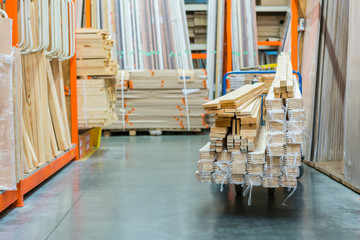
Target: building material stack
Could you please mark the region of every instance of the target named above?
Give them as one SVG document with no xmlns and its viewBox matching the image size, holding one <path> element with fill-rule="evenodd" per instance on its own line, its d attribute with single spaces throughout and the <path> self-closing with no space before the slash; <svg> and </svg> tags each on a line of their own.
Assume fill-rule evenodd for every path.
<svg viewBox="0 0 360 240">
<path fill-rule="evenodd" d="M 286 25 L 285 23 L 286 17 L 285 15 L 280 15 L 280 14 L 275 16 L 263 15 L 258 14 L 257 17 L 257 36 L 259 41 L 268 41 L 266 40 L 274 41 L 278 41 L 284 38 L 285 35 Z"/>
<path fill-rule="evenodd" d="M 206 43 L 207 37 L 207 15 L 205 11 L 196 11 L 194 12 L 187 12 L 186 17 L 187 15 L 187 19 L 188 29 L 189 33 L 190 43 L 201 44 Z"/>
<path fill-rule="evenodd" d="M 78 106 L 78 124 L 79 128 L 103 127 L 111 124 L 117 117 L 115 113 L 115 105 L 116 99 L 115 88 L 116 80 L 118 79 L 117 74 L 118 65 L 116 61 L 111 59 L 111 54 L 113 43 L 107 31 L 92 29 L 76 29 L 77 72 L 78 78 L 77 82 Z"/>
<path fill-rule="evenodd" d="M 253 186 L 262 186 L 268 188 L 288 187 L 296 189 L 299 172 L 299 166 L 301 166 L 301 155 L 303 140 L 303 131 L 305 119 L 302 98 L 296 77 L 292 73 L 292 68 L 288 54 L 282 53 L 279 57 L 276 75 L 265 101 L 266 111 L 266 127 L 261 125 L 262 99 L 258 96 L 264 92 L 265 83 L 259 83 L 247 85 L 203 105 L 207 113 L 215 114 L 215 123 L 210 130 L 210 142 L 206 146 L 209 151 L 216 152 L 216 159 L 213 163 L 212 182 L 219 184 L 229 183 L 247 185 L 251 190 Z"/>
<path fill-rule="evenodd" d="M 212 174 L 212 182 L 220 184 L 229 183 L 244 184 L 246 175 L 249 168 L 248 157 L 249 152 L 260 153 L 254 151 L 260 148 L 257 144 L 258 135 L 260 127 L 261 103 L 261 98 L 257 97 L 263 92 L 264 83 L 258 83 L 250 85 L 246 85 L 224 96 L 204 104 L 203 107 L 208 114 L 215 114 L 215 123 L 210 130 L 210 143 L 209 150 L 216 153 L 216 160 L 214 163 L 214 170 Z M 251 163 L 251 175 L 257 174 L 259 170 L 256 170 L 260 161 L 260 171 L 263 167 L 265 160 L 257 160 L 258 156 L 254 155 L 254 159 Z M 265 159 L 265 147 L 263 147 L 262 157 Z M 261 137 L 265 137 L 264 132 Z"/>
<path fill-rule="evenodd" d="M 215 152 L 214 151 L 210 151 L 210 142 L 208 142 L 203 148 L 199 150 L 199 152 L 198 171 L 196 173 L 196 177 L 197 181 L 202 182 L 211 182 L 212 173 L 214 169 L 214 168 L 213 164 L 216 158 Z"/>
<path fill-rule="evenodd" d="M 234 139 L 233 148 L 227 150 L 239 150 L 240 134 L 240 117 L 248 117 L 249 113 L 248 112 L 243 116 L 238 115 L 249 106 L 256 107 L 253 103 L 256 98 L 260 95 L 263 89 L 264 83 L 259 83 L 251 85 L 247 85 L 232 92 L 226 95 L 204 104 L 203 107 L 208 114 L 215 114 L 215 124 L 211 128 L 210 133 L 211 149 L 216 149 L 216 152 L 220 152 L 226 147 L 227 137 L 230 133 L 229 141 L 230 143 L 232 138 Z"/>
<path fill-rule="evenodd" d="M 198 70 L 164 70 L 142 71 L 138 70 L 130 71 L 120 71 L 120 80 L 124 80 L 128 81 L 128 90 L 124 89 L 120 85 L 117 89 L 116 113 L 120 119 L 106 129 L 111 130 L 129 130 L 133 129 L 144 130 L 158 129 L 160 130 L 193 131 L 203 129 L 207 127 L 204 113 L 201 107 L 202 104 L 207 102 L 208 91 L 206 87 L 206 72 L 200 69 Z M 184 84 L 184 77 L 186 80 Z"/>
<path fill-rule="evenodd" d="M 214 163 L 214 170 L 212 174 L 212 182 L 216 183 L 217 184 L 227 184 L 229 183 L 230 173 L 230 166 L 231 162 L 232 154 L 225 149 L 223 151 L 219 152 L 216 153 L 216 160 Z"/>
<path fill-rule="evenodd" d="M 302 98 L 296 78 L 292 75 L 292 68 L 289 54 L 281 53 L 278 59 L 278 69 L 272 86 L 266 99 L 267 121 L 267 132 L 266 136 L 267 142 L 267 154 L 265 170 L 265 176 L 268 186 L 273 187 L 296 187 L 299 174 L 299 167 L 301 164 L 301 152 L 303 141 L 303 131 L 305 118 Z"/>
</svg>

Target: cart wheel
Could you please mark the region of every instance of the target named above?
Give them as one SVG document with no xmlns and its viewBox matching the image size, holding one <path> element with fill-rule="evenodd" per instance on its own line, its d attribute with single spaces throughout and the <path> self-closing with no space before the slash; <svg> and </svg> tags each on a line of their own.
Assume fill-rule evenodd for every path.
<svg viewBox="0 0 360 240">
<path fill-rule="evenodd" d="M 268 188 L 268 196 L 274 196 L 275 194 L 275 188 Z"/>
<path fill-rule="evenodd" d="M 303 162 L 300 167 L 299 165 L 299 175 L 298 179 L 302 177 L 304 173 L 304 169 Z"/>
<path fill-rule="evenodd" d="M 235 189 L 237 197 L 238 196 L 242 196 L 242 193 L 243 189 L 242 185 L 235 185 Z"/>
</svg>

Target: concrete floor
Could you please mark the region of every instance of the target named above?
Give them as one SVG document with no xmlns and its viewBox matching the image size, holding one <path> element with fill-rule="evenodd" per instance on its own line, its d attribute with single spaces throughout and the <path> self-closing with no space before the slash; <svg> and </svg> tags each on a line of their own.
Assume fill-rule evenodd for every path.
<svg viewBox="0 0 360 240">
<path fill-rule="evenodd" d="M 113 137 L 103 139 L 102 146 L 91 158 L 84 162 L 73 162 L 26 197 L 25 207 L 8 210 L 0 215 L 0 239 L 37 239 L 77 239 L 103 239 L 157 239 L 273 239 L 360 239 L 360 196 L 347 188 L 313 169 L 305 166 L 305 172 L 294 195 L 289 199 L 286 207 L 280 204 L 289 193 L 279 188 L 273 198 L 267 196 L 267 191 L 261 188 L 254 188 L 252 206 L 247 206 L 247 198 L 236 197 L 233 188 L 227 194 L 211 193 L 209 184 L 196 182 L 194 174 L 198 155 L 197 150 L 206 143 L 208 136 L 163 136 Z"/>
</svg>

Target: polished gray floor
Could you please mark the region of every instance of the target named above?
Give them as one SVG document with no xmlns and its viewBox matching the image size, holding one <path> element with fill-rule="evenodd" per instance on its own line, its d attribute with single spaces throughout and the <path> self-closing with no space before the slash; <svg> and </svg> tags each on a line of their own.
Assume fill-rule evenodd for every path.
<svg viewBox="0 0 360 240">
<path fill-rule="evenodd" d="M 360 239 L 360 196 L 315 170 L 307 167 L 296 192 L 287 202 L 287 207 L 281 204 L 289 192 L 278 188 L 274 198 L 268 197 L 267 192 L 261 188 L 254 189 L 251 206 L 247 206 L 247 198 L 236 197 L 232 187 L 227 194 L 211 191 L 209 184 L 197 183 L 194 176 L 197 159 L 197 150 L 206 143 L 208 136 L 163 136 L 113 137 L 103 139 L 102 146 L 91 158 L 84 162 L 73 162 L 33 192 L 26 198 L 24 207 L 9 210 L 0 215 L 0 239 L 24 239 L 28 240 L 53 239 L 80 239 L 127 239 L 131 240 L 142 239 L 267 239 Z"/>
</svg>

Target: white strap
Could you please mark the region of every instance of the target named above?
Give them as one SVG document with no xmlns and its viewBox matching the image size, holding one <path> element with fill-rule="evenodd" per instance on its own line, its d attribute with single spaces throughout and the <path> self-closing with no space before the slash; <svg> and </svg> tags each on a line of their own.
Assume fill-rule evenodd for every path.
<svg viewBox="0 0 360 240">
<path fill-rule="evenodd" d="M 122 107 L 122 118 L 123 126 L 123 130 L 125 130 L 125 120 L 124 109 L 125 111 L 124 106 L 124 85 L 123 87 L 124 83 L 124 71 L 122 71 L 121 74 L 121 91 Z"/>
<path fill-rule="evenodd" d="M 88 125 L 87 112 L 87 106 L 86 101 L 87 103 L 86 98 L 86 89 L 85 85 L 86 77 L 83 81 L 83 90 L 84 100 L 84 104 L 85 120 L 85 125 L 86 129 Z"/>
<path fill-rule="evenodd" d="M 294 188 L 283 202 L 282 204 L 283 206 L 287 206 L 287 204 L 285 203 L 295 192 L 297 188 L 297 186 L 295 187 Z"/>
<path fill-rule="evenodd" d="M 246 186 L 248 187 L 244 190 L 243 195 L 244 196 L 248 195 L 246 194 L 249 193 L 248 202 L 248 206 L 250 206 L 252 201 L 252 196 L 253 184 L 251 180 L 251 178 L 249 175 L 249 184 L 251 184 Z"/>
<path fill-rule="evenodd" d="M 190 130 L 190 122 L 189 115 L 188 102 L 187 95 L 186 82 L 185 70 L 183 68 L 183 77 L 184 89 L 183 93 L 185 96 L 186 112 L 187 122 L 187 126 L 189 132 Z"/>
</svg>

